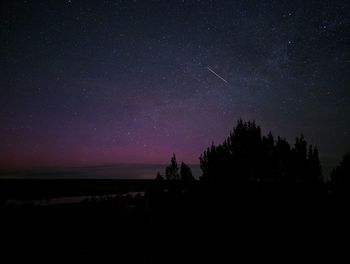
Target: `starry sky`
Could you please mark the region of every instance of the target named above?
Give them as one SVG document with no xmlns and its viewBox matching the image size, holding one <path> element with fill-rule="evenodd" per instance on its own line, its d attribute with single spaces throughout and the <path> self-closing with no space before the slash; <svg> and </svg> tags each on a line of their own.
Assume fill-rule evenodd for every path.
<svg viewBox="0 0 350 264">
<path fill-rule="evenodd" d="M 294 138 L 303 133 L 307 141 L 318 146 L 325 171 L 335 165 L 350 146 L 350 2 L 333 0 L 315 1 L 249 1 L 245 0 L 219 1 L 122 1 L 102 0 L 98 1 L 58 0 L 33 1 L 3 0 L 0 5 L 0 170 L 39 167 L 89 166 L 101 164 L 157 164 L 168 163 L 173 152 L 186 163 L 198 164 L 200 154 L 213 142 L 219 144 L 226 138 L 238 119 L 254 120 L 261 126 L 263 131 L 286 137 L 290 143 L 294 143 Z"/>
</svg>

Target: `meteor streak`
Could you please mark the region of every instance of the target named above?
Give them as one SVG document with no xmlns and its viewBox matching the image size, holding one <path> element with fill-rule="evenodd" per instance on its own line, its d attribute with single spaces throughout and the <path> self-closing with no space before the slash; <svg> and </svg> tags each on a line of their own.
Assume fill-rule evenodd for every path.
<svg viewBox="0 0 350 264">
<path fill-rule="evenodd" d="M 226 83 L 228 83 L 228 81 L 227 81 L 213 70 L 209 67 L 206 68 L 216 76 Z"/>
</svg>

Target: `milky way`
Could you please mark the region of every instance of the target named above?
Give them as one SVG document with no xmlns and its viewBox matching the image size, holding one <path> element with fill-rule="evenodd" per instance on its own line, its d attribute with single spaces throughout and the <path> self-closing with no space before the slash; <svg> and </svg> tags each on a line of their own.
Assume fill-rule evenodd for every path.
<svg viewBox="0 0 350 264">
<path fill-rule="evenodd" d="M 77 166 L 116 163 L 165 163 L 175 151 L 180 161 L 197 164 L 199 155 L 210 143 L 221 143 L 239 118 L 256 121 L 264 131 L 286 137 L 292 144 L 294 137 L 303 133 L 309 143 L 318 145 L 324 167 L 334 166 L 344 152 L 350 148 L 350 1 L 130 1 L 72 1 L 1 1 L 0 84 L 1 93 L 0 128 L 0 164 L 3 169 L 39 166 Z"/>
</svg>

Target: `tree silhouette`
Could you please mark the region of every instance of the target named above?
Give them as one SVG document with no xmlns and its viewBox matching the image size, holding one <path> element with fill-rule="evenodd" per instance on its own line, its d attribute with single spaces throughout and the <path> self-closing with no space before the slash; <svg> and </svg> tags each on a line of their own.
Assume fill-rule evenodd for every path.
<svg viewBox="0 0 350 264">
<path fill-rule="evenodd" d="M 158 170 L 155 180 L 158 181 L 163 181 L 164 179 L 162 175 L 161 175 L 159 171 Z"/>
<path fill-rule="evenodd" d="M 310 180 L 309 184 L 314 184 L 324 183 L 324 181 L 322 175 L 322 167 L 319 158 L 319 153 L 317 147 L 315 147 L 309 146 L 308 158 L 309 164 L 308 163 L 309 169 L 309 175 L 308 179 Z"/>
<path fill-rule="evenodd" d="M 179 170 L 178 165 L 177 163 L 175 154 L 174 153 L 171 159 L 171 164 L 166 167 L 166 178 L 169 180 L 178 180 L 179 178 Z"/>
<path fill-rule="evenodd" d="M 258 159 L 262 145 L 261 132 L 260 127 L 256 126 L 254 122 L 245 122 L 239 120 L 236 126 L 222 145 L 216 146 L 213 145 L 209 148 L 201 155 L 200 160 L 201 168 L 203 172 L 202 180 L 208 179 L 223 180 L 231 182 L 237 182 L 244 183 L 250 181 L 255 181 L 257 176 L 261 171 L 260 169 L 262 161 Z"/>
<path fill-rule="evenodd" d="M 347 192 L 350 185 L 350 151 L 343 155 L 342 160 L 341 160 L 339 165 L 332 171 L 331 176 L 332 184 L 334 189 L 337 193 L 341 193 L 345 194 Z"/>
<path fill-rule="evenodd" d="M 240 119 L 227 139 L 221 145 L 215 146 L 214 144 L 203 153 L 200 157 L 200 165 L 203 172 L 201 179 L 205 181 L 218 182 L 223 181 L 230 184 L 254 184 L 263 185 L 276 183 L 281 184 L 309 186 L 315 186 L 322 181 L 322 171 L 318 155 L 317 147 L 309 146 L 303 136 L 297 137 L 293 149 L 285 139 L 278 137 L 276 141 L 270 132 L 267 136 L 262 136 L 260 127 L 253 122 L 244 122 Z"/>
<path fill-rule="evenodd" d="M 191 168 L 188 165 L 183 162 L 182 161 L 180 168 L 180 174 L 181 180 L 185 181 L 189 181 L 194 180 L 194 179 Z"/>
</svg>

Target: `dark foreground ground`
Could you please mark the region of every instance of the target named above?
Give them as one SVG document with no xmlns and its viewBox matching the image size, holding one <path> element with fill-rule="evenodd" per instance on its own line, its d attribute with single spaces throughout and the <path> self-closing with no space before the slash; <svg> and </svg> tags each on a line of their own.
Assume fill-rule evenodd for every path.
<svg viewBox="0 0 350 264">
<path fill-rule="evenodd" d="M 344 263 L 350 251 L 347 245 L 348 235 L 348 206 L 344 199 L 323 191 L 307 192 L 283 189 L 265 191 L 257 190 L 250 186 L 227 192 L 223 185 L 223 191 L 209 191 L 210 187 L 198 182 L 187 183 L 169 183 L 150 181 L 96 181 L 92 180 L 18 181 L 7 180 L 0 183 L 1 198 L 0 221 L 1 257 L 4 263 L 70 263 L 259 263 L 265 261 L 280 263 L 313 262 Z M 23 199 L 27 200 L 79 195 L 101 195 L 118 194 L 121 195 L 84 200 L 78 203 L 39 206 L 32 203 L 22 204 L 10 204 L 6 202 L 10 199 Z M 127 195 L 131 192 L 145 192 L 145 195 Z"/>
</svg>

